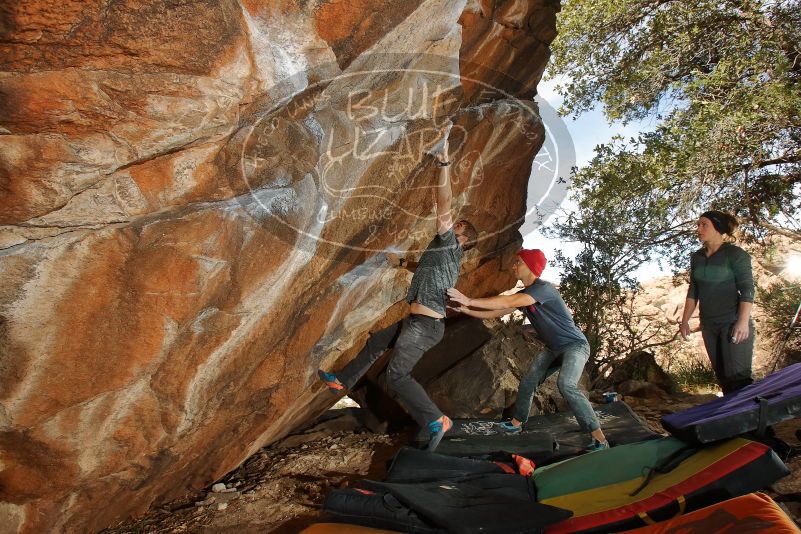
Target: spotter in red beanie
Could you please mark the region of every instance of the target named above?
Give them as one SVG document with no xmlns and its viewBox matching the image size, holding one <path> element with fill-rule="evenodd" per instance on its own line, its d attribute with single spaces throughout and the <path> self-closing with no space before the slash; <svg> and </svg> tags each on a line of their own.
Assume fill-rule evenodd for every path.
<svg viewBox="0 0 801 534">
<path fill-rule="evenodd" d="M 547 259 L 542 251 L 538 249 L 522 249 L 517 254 L 524 262 L 536 277 L 540 277 L 547 263 Z"/>
</svg>

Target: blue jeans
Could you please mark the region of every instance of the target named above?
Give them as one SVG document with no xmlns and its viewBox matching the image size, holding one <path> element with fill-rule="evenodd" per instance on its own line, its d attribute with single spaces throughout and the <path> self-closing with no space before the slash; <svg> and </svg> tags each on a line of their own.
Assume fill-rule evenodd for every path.
<svg viewBox="0 0 801 534">
<path fill-rule="evenodd" d="M 578 342 L 554 351 L 547 349 L 536 356 L 529 371 L 520 383 L 514 414 L 514 418 L 522 422 L 527 422 L 534 394 L 539 386 L 547 377 L 558 369 L 559 373 L 557 385 L 560 392 L 571 408 L 581 429 L 588 432 L 594 431 L 600 428 L 598 419 L 591 405 L 586 397 L 577 386 L 585 365 L 589 358 L 590 352 L 589 344 L 585 342 Z M 562 361 L 561 365 L 557 367 L 550 367 L 561 355 Z"/>
</svg>

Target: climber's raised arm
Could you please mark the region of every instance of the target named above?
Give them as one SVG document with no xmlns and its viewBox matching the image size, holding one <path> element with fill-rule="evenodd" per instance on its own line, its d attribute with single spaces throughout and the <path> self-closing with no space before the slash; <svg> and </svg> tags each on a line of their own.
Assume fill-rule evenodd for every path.
<svg viewBox="0 0 801 534">
<path fill-rule="evenodd" d="M 446 128 L 441 132 L 445 137 L 440 149 L 436 155 L 436 164 L 439 168 L 436 190 L 437 234 L 442 235 L 453 227 L 453 221 L 451 212 L 452 202 L 452 194 L 450 178 L 450 174 L 449 145 L 447 137 L 451 128 Z"/>
</svg>

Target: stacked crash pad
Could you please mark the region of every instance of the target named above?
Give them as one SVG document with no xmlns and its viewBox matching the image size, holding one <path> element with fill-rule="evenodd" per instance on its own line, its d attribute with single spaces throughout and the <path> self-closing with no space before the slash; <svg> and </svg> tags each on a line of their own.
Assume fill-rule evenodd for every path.
<svg viewBox="0 0 801 534">
<path fill-rule="evenodd" d="M 522 476 L 519 470 L 488 461 L 461 459 L 409 449 L 402 450 L 390 468 L 385 482 L 360 481 L 356 487 L 332 491 L 326 500 L 325 509 L 344 522 L 407 532 L 610 532 L 639 527 L 723 500 L 752 492 L 771 484 L 789 472 L 769 446 L 743 439 L 732 439 L 710 447 L 695 448 L 669 436 L 587 454 L 536 469 L 531 477 Z"/>
<path fill-rule="evenodd" d="M 688 532 L 715 532 L 721 524 L 748 526 L 750 532 L 800 532 L 771 499 L 756 493 L 790 472 L 768 445 L 734 436 L 763 429 L 769 425 L 801 414 L 801 363 L 721 399 L 663 418 L 663 423 L 676 437 L 656 435 L 621 401 L 596 409 L 612 448 L 578 456 L 588 440 L 570 412 L 530 418 L 520 435 L 502 432 L 495 421 L 457 420 L 435 454 L 405 447 L 395 457 L 383 482 L 359 481 L 355 487 L 336 490 L 329 495 L 324 508 L 340 521 L 403 532 L 605 532 L 635 529 L 637 533 Z M 422 432 L 416 439 L 423 444 L 429 436 Z M 525 460 L 524 455 L 536 460 L 537 467 Z"/>
<path fill-rule="evenodd" d="M 801 530 L 771 498 L 761 493 L 754 493 L 727 500 L 669 520 L 626 532 L 625 534 L 706 534 L 722 532 L 757 534 L 801 534 Z"/>
<path fill-rule="evenodd" d="M 571 518 L 548 529 L 549 532 L 607 532 L 629 529 L 666 519 L 722 500 L 756 491 L 770 485 L 790 472 L 773 451 L 764 444 L 737 438 L 706 447 L 692 447 L 673 437 L 665 438 L 620 446 L 567 460 L 537 469 L 533 476 L 539 502 L 570 510 L 574 514 Z"/>
<path fill-rule="evenodd" d="M 350 523 L 419 533 L 440 532 L 489 533 L 506 534 L 540 532 L 547 526 L 562 521 L 571 515 L 568 511 L 536 502 L 530 480 L 519 475 L 505 474 L 483 474 L 452 480 L 421 481 L 410 483 L 360 481 L 358 487 L 332 491 L 324 503 L 325 510 Z"/>
<path fill-rule="evenodd" d="M 688 442 L 709 443 L 750 432 L 762 433 L 770 425 L 801 416 L 801 363 L 784 368 L 740 390 L 689 409 L 662 417 L 662 425 L 673 435 Z"/>
<path fill-rule="evenodd" d="M 636 529 L 625 531 L 625 534 L 708 534 L 718 532 L 731 532 L 755 534 L 801 534 L 801 530 L 771 498 L 761 493 L 752 493 L 723 501 L 677 517 Z M 397 531 L 380 530 L 349 524 L 326 523 L 313 525 L 303 531 L 303 534 L 390 534 Z"/>
</svg>

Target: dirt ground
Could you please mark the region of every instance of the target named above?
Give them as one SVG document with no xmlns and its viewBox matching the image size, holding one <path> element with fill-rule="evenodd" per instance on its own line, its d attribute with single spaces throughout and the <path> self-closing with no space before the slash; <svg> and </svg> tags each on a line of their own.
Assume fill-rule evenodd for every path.
<svg viewBox="0 0 801 534">
<path fill-rule="evenodd" d="M 328 489 L 344 486 L 360 478 L 382 479 L 387 462 L 402 445 L 408 442 L 409 435 L 373 434 L 363 428 L 351 409 L 328 412 L 330 418 L 259 451 L 236 470 L 223 477 L 217 484 L 184 499 L 153 508 L 143 517 L 107 530 L 102 534 L 145 533 L 271 533 L 294 534 L 311 524 L 327 519 L 321 508 Z M 702 393 L 667 396 L 645 399 L 629 397 L 624 399 L 656 432 L 664 432 L 658 420 L 663 415 L 710 400 L 715 395 Z M 798 524 L 801 517 L 801 455 L 786 462 L 793 473 L 780 481 L 768 492 Z M 801 445 L 795 434 L 801 427 L 801 421 L 795 420 L 776 426 L 777 435 L 792 445 Z"/>
<path fill-rule="evenodd" d="M 144 533 L 174 533 L 209 534 L 232 533 L 243 534 L 272 532 L 285 534 L 296 533 L 311 524 L 325 519 L 321 506 L 329 488 L 343 487 L 360 478 L 383 478 L 386 463 L 409 438 L 408 434 L 374 434 L 364 429 L 346 402 L 339 405 L 347 408 L 329 411 L 328 419 L 261 450 L 232 472 L 213 485 L 183 499 L 152 508 L 145 516 L 103 531 L 102 534 Z"/>
</svg>

